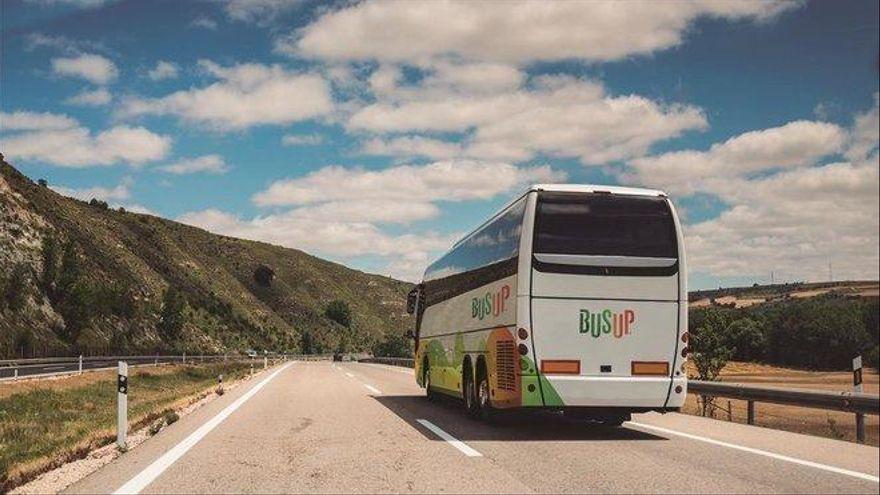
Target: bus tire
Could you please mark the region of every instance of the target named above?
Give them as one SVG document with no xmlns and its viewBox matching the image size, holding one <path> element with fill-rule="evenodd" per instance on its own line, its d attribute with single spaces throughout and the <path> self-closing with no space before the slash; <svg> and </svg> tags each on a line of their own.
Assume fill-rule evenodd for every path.
<svg viewBox="0 0 880 495">
<path fill-rule="evenodd" d="M 477 409 L 477 418 L 483 421 L 491 422 L 494 410 L 491 404 L 490 389 L 488 377 L 485 367 L 481 363 L 478 367 L 476 386 L 475 388 Z"/>
<path fill-rule="evenodd" d="M 435 402 L 437 398 L 436 394 L 433 390 L 431 386 L 430 368 L 426 360 L 424 367 L 424 371 L 423 382 L 425 386 L 426 392 L 426 397 L 429 402 Z"/>
<path fill-rule="evenodd" d="M 463 367 L 463 378 L 462 389 L 465 408 L 468 415 L 472 417 L 476 418 L 478 414 L 478 409 L 477 405 L 475 388 L 474 377 L 471 366 L 469 361 L 466 361 Z"/>
</svg>

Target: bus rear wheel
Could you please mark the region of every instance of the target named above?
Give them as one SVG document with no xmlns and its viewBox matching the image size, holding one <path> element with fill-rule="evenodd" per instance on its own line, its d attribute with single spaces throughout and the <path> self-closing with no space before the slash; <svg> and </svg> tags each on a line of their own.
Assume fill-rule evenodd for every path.
<svg viewBox="0 0 880 495">
<path fill-rule="evenodd" d="M 489 383 L 486 372 L 481 368 L 478 374 L 476 392 L 477 418 L 484 421 L 489 422 L 492 420 L 493 410 L 491 403 Z"/>
<path fill-rule="evenodd" d="M 469 367 L 466 367 L 463 379 L 464 380 L 463 387 L 463 396 L 465 408 L 469 416 L 476 418 L 479 412 L 474 381 L 472 374 Z"/>
<path fill-rule="evenodd" d="M 426 391 L 426 397 L 429 402 L 433 402 L 437 400 L 436 392 L 433 391 L 431 384 L 431 375 L 429 367 L 426 362 L 423 381 Z"/>
</svg>

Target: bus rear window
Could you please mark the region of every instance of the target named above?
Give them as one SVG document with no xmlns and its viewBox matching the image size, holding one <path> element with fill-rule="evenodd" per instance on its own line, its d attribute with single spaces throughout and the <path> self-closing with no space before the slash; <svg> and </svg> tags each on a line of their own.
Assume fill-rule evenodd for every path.
<svg viewBox="0 0 880 495">
<path fill-rule="evenodd" d="M 596 193 L 566 193 L 542 192 L 539 196 L 536 215 L 534 253 L 610 256 L 677 258 L 677 244 L 674 220 L 666 199 L 659 197 L 633 196 Z"/>
</svg>

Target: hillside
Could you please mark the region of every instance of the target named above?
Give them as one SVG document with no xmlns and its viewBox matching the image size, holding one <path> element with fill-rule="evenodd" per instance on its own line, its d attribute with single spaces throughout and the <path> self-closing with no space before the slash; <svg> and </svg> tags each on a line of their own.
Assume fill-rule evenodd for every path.
<svg viewBox="0 0 880 495">
<path fill-rule="evenodd" d="M 91 204 L 62 196 L 45 186 L 33 182 L 3 160 L 0 167 L 0 285 L 0 357 L 105 352 L 220 352 L 259 349 L 317 352 L 335 350 L 341 341 L 351 350 L 366 349 L 389 338 L 399 344 L 399 334 L 409 325 L 404 303 L 409 284 L 386 277 L 368 274 L 291 249 L 217 235 L 163 218 L 111 209 L 99 201 Z M 352 312 L 350 330 L 323 315 L 332 300 L 345 301 Z"/>
</svg>

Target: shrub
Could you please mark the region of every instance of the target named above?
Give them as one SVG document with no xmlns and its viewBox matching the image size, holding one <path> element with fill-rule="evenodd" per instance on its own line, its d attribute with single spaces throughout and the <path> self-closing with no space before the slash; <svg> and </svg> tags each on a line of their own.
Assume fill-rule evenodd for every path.
<svg viewBox="0 0 880 495">
<path fill-rule="evenodd" d="M 351 328 L 351 312 L 347 302 L 340 300 L 334 300 L 329 303 L 325 309 L 324 314 L 325 317 L 347 328 Z"/>
<path fill-rule="evenodd" d="M 170 425 L 178 421 L 179 420 L 179 416 L 175 411 L 168 409 L 170 410 L 166 410 L 163 416 L 166 424 Z"/>
<path fill-rule="evenodd" d="M 179 336 L 185 320 L 185 316 L 184 312 L 186 305 L 186 301 L 183 294 L 173 286 L 169 286 L 164 293 L 160 322 L 159 320 L 158 328 L 163 337 L 169 340 L 176 340 Z"/>
<path fill-rule="evenodd" d="M 400 333 L 396 332 L 390 332 L 383 337 L 383 339 L 374 345 L 372 351 L 374 356 L 381 357 L 412 357 L 412 345 L 407 338 Z"/>
<path fill-rule="evenodd" d="M 733 352 L 732 358 L 741 361 L 757 361 L 762 360 L 766 346 L 765 336 L 759 323 L 751 318 L 746 317 L 737 319 L 730 323 L 724 331 L 724 336 L 725 346 Z"/>
<path fill-rule="evenodd" d="M 274 271 L 270 268 L 264 265 L 259 265 L 255 270 L 253 276 L 255 280 L 260 286 L 265 287 L 270 287 L 275 275 Z"/>
<path fill-rule="evenodd" d="M 11 311 L 18 311 L 23 309 L 29 295 L 29 275 L 30 271 L 28 265 L 24 263 L 17 263 L 13 268 L 11 273 L 5 284 L 3 297 L 6 305 Z"/>
</svg>

